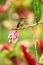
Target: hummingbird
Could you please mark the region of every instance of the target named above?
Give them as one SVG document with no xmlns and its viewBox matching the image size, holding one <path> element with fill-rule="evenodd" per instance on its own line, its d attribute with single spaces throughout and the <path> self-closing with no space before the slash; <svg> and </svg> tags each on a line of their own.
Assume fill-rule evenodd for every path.
<svg viewBox="0 0 43 65">
<path fill-rule="evenodd" d="M 17 27 L 18 29 L 21 25 L 22 27 L 24 23 L 24 18 L 20 18 L 19 22 L 18 22 Z"/>
</svg>

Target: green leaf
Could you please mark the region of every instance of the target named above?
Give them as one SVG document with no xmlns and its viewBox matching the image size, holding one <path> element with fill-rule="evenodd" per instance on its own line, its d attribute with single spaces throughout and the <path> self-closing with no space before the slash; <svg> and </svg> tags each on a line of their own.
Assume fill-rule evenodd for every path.
<svg viewBox="0 0 43 65">
<path fill-rule="evenodd" d="M 39 48 L 38 41 L 36 41 L 36 49 L 38 57 L 38 61 L 41 55 L 40 49 Z"/>
<path fill-rule="evenodd" d="M 29 48 L 28 47 L 29 52 L 36 58 L 35 47 L 33 46 Z"/>
<path fill-rule="evenodd" d="M 43 54 L 42 54 L 39 60 L 39 63 L 43 63 Z"/>
</svg>

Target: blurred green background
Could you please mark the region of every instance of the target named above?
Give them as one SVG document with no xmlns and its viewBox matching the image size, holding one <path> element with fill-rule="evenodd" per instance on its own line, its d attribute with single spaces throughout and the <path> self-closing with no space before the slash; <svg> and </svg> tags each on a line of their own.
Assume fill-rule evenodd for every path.
<svg viewBox="0 0 43 65">
<path fill-rule="evenodd" d="M 1 42 L 5 43 L 3 42 L 7 43 L 8 41 L 8 33 L 9 35 L 10 30 L 2 27 L 2 29 L 0 24 L 0 26 L 0 42 Z M 32 36 L 31 29 L 25 30 L 27 29 L 23 30 L 19 30 L 20 36 L 19 41 L 20 41 L 24 39 L 32 39 Z M 0 13 L 0 23 L 4 21 L 5 20 L 11 20 L 11 17 L 9 17 L 8 13 Z M 41 32 L 39 37 L 43 39 L 43 24 L 41 27 Z M 5 5 L 6 0 L 0 0 L 0 5 Z M 35 30 L 35 27 L 34 28 Z"/>
<path fill-rule="evenodd" d="M 19 43 L 19 41 L 22 41 L 22 40 L 29 39 L 29 40 L 33 40 L 32 29 L 30 28 L 29 29 L 19 30 L 19 36 L 20 36 L 18 42 Z M 10 31 L 11 31 L 8 29 L 7 28 L 1 27 L 1 25 L 0 25 L 0 45 L 1 43 L 8 43 L 8 36 Z M 4 20 L 11 20 L 11 19 L 7 13 L 0 13 L 0 24 L 1 24 L 1 22 L 3 22 Z M 8 59 L 4 58 L 0 56 L 0 65 L 9 65 L 4 62 L 5 61 L 8 63 Z M 41 25 L 41 33 L 40 33 L 39 38 L 43 39 L 43 24 Z M 0 0 L 0 5 L 4 5 L 5 4 L 6 0 Z M 5 53 L 3 52 L 2 56 Z M 34 30 L 35 30 L 35 27 L 34 27 Z M 3 61 L 3 59 L 5 60 Z M 1 54 L 0 54 L 1 55 Z"/>
</svg>

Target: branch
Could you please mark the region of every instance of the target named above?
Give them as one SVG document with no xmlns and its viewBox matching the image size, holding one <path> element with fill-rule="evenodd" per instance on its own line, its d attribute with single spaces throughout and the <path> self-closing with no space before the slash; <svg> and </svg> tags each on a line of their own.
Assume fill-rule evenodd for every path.
<svg viewBox="0 0 43 65">
<path fill-rule="evenodd" d="M 31 25 L 21 27 L 17 28 L 20 30 L 23 29 L 30 28 L 43 23 L 43 21 L 41 22 L 42 21 L 38 22 L 38 23 L 39 24 L 35 23 Z"/>
<path fill-rule="evenodd" d="M 43 4 L 43 0 L 39 0 L 41 1 L 41 4 Z"/>
</svg>

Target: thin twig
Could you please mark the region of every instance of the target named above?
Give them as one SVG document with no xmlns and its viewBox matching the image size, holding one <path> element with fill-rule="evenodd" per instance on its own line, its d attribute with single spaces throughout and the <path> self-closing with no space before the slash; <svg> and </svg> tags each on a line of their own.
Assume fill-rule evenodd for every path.
<svg viewBox="0 0 43 65">
<path fill-rule="evenodd" d="M 31 25 L 21 27 L 17 28 L 20 30 L 23 29 L 30 28 L 43 23 L 43 20 L 42 22 L 38 22 L 38 23 L 39 24 L 35 23 Z"/>
<path fill-rule="evenodd" d="M 41 0 L 40 0 L 41 2 L 42 5 L 43 3 L 43 1 Z"/>
</svg>

